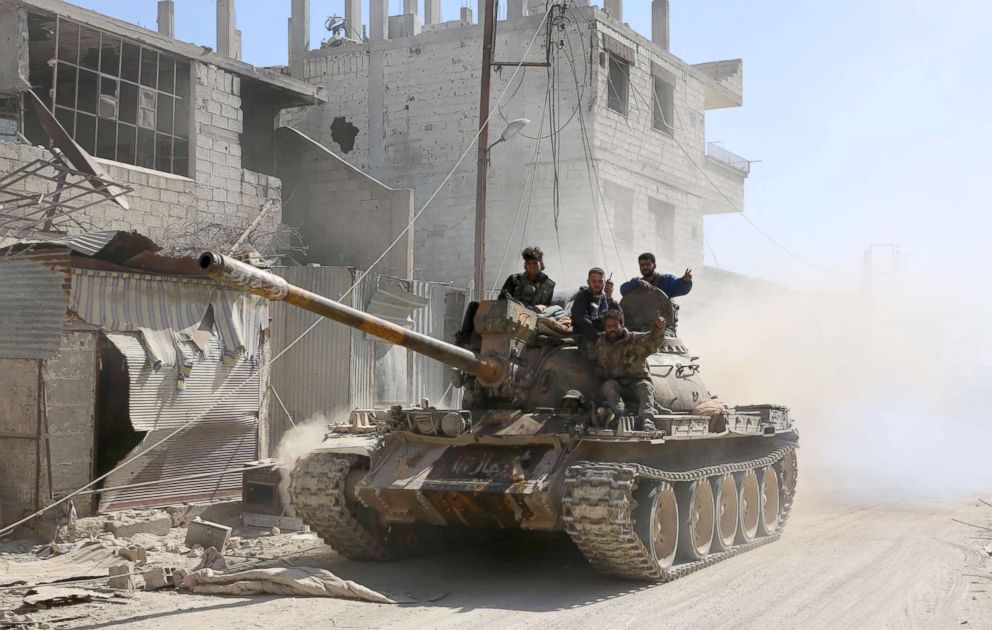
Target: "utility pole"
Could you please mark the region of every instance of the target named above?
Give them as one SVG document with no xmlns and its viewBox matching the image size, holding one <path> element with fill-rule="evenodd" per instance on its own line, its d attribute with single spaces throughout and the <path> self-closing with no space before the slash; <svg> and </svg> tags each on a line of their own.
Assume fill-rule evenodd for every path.
<svg viewBox="0 0 992 630">
<path fill-rule="evenodd" d="M 476 299 L 485 299 L 485 247 L 486 225 L 487 184 L 489 153 L 489 132 L 491 73 L 494 56 L 495 14 L 497 0 L 485 0 L 484 16 L 481 16 L 484 36 L 483 40 L 480 103 L 480 132 L 478 143 L 475 231 L 475 273 L 474 282 Z"/>
</svg>

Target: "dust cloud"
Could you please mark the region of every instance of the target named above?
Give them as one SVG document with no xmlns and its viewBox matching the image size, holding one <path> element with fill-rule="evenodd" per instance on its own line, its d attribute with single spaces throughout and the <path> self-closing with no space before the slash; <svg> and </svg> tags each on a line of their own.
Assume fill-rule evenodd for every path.
<svg viewBox="0 0 992 630">
<path fill-rule="evenodd" d="M 981 348 L 991 339 L 985 297 L 949 286 L 948 280 L 915 278 L 911 289 L 892 289 L 883 296 L 851 291 L 756 291 L 718 300 L 719 306 L 693 308 L 685 298 L 683 335 L 691 350 L 702 357 L 703 375 L 710 390 L 728 403 L 779 402 L 790 407 L 800 426 L 800 482 L 813 493 L 869 502 L 937 501 L 969 498 L 992 489 L 992 417 L 992 371 Z"/>
<path fill-rule="evenodd" d="M 318 413 L 302 423 L 296 425 L 284 434 L 277 447 L 275 456 L 281 475 L 279 488 L 282 504 L 292 516 L 291 502 L 288 495 L 291 473 L 297 461 L 308 454 L 322 442 L 328 430 L 329 420 L 323 415 Z"/>
</svg>

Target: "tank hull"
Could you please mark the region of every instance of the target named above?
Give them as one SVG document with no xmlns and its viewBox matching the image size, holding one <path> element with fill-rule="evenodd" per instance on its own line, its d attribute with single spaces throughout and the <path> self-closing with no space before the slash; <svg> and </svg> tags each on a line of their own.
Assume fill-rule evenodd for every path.
<svg viewBox="0 0 992 630">
<path fill-rule="evenodd" d="M 607 573 L 635 579 L 663 581 L 777 538 L 788 516 L 795 489 L 797 435 L 793 427 L 758 423 L 682 438 L 635 432 L 600 431 L 580 435 L 552 431 L 555 418 L 509 411 L 493 411 L 502 420 L 498 429 L 449 438 L 395 430 L 384 435 L 329 437 L 295 472 L 291 495 L 298 513 L 335 548 L 351 558 L 385 559 L 408 551 L 419 525 L 483 529 L 519 529 L 568 533 L 596 567 Z M 696 544 L 697 554 L 678 552 L 667 564 L 650 545 L 634 532 L 638 499 L 634 496 L 644 488 L 670 488 L 674 512 L 682 495 L 703 483 L 715 487 L 722 480 L 747 477 L 766 484 L 757 498 L 748 494 L 754 483 L 741 490 L 736 480 L 733 493 L 754 512 L 765 507 L 764 493 L 778 497 L 776 506 L 767 508 L 765 530 L 740 535 L 736 531 L 723 534 L 735 542 L 722 545 Z M 696 537 L 720 538 L 716 525 L 707 533 L 691 521 L 701 508 L 687 505 L 674 518 Z M 315 481 L 299 469 L 337 467 L 338 475 Z M 326 506 L 333 506 L 347 518 L 328 519 Z M 721 511 L 709 493 L 710 511 Z M 506 413 L 516 418 L 506 425 Z"/>
</svg>

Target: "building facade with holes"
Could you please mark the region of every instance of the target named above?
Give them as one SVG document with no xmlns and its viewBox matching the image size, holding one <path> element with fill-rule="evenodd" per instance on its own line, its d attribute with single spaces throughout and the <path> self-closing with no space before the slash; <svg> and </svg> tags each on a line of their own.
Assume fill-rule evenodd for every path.
<svg viewBox="0 0 992 630">
<path fill-rule="evenodd" d="M 655 31 L 648 38 L 624 24 L 619 2 L 606 2 L 609 12 L 579 0 L 545 18 L 546 1 L 510 2 L 496 27 L 496 62 L 492 82 L 490 142 L 494 142 L 509 121 L 524 117 L 533 121 L 519 136 L 491 148 L 486 256 L 487 289 L 498 287 L 507 273 L 518 270 L 520 246 L 536 243 L 544 248 L 549 273 L 563 287 L 578 287 L 590 265 L 604 266 L 618 278 L 635 274 L 637 253 L 654 250 L 665 271 L 701 270 L 704 250 L 703 219 L 708 214 L 741 211 L 749 162 L 705 141 L 705 114 L 712 109 L 742 105 L 742 61 L 736 60 L 690 65 L 668 51 L 668 2 L 653 1 Z M 457 164 L 478 131 L 482 30 L 469 8 L 454 21 L 442 21 L 433 2 L 419 15 L 416 3 L 407 3 L 407 15 L 389 15 L 386 0 L 373 0 L 367 41 L 356 35 L 363 18 L 349 2 L 341 31 L 313 51 L 297 23 L 309 18 L 309 2 L 293 2 L 289 72 L 310 84 L 334 88 L 325 104 L 285 111 L 282 118 L 388 185 L 414 188 L 418 210 L 440 186 L 440 193 L 416 223 L 415 264 L 422 278 L 468 284 L 472 279 L 476 166 L 475 147 Z M 550 67 L 531 65 L 516 72 L 513 63 L 550 63 Z"/>
</svg>

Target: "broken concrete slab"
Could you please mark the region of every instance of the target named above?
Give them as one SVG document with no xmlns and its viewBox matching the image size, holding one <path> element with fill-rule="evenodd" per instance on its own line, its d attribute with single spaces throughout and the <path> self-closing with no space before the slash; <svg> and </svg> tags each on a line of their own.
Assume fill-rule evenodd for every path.
<svg viewBox="0 0 992 630">
<path fill-rule="evenodd" d="M 32 588 L 23 599 L 23 605 L 33 609 L 43 609 L 90 602 L 96 599 L 110 599 L 114 596 L 109 593 L 103 593 L 87 589 L 58 587 L 46 587 Z"/>
<path fill-rule="evenodd" d="M 118 520 L 106 521 L 106 531 L 113 533 L 116 538 L 129 538 L 140 533 L 154 534 L 160 536 L 166 536 L 172 527 L 172 518 L 164 511 L 133 516 L 129 515 L 123 516 Z"/>
<path fill-rule="evenodd" d="M 198 544 L 205 548 L 213 547 L 217 549 L 224 549 L 231 535 L 231 528 L 223 525 L 202 520 L 195 520 L 190 523 L 185 541 L 185 545 L 192 548 L 193 546 Z"/>
</svg>

